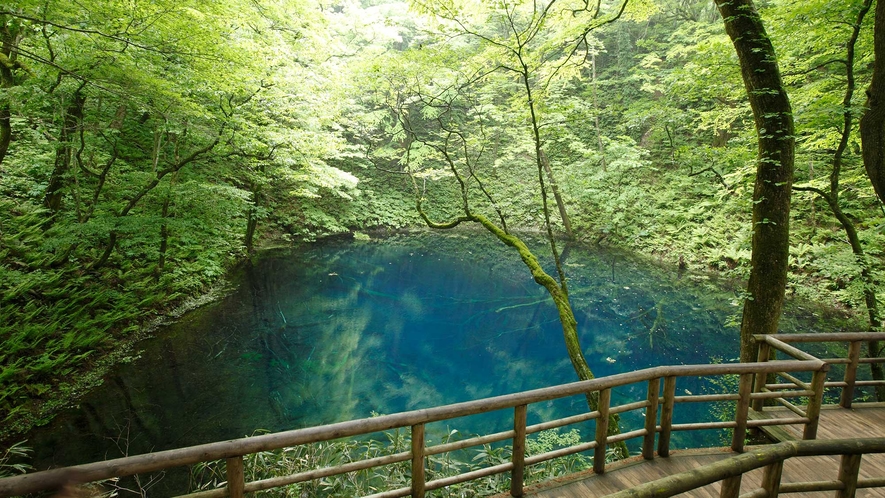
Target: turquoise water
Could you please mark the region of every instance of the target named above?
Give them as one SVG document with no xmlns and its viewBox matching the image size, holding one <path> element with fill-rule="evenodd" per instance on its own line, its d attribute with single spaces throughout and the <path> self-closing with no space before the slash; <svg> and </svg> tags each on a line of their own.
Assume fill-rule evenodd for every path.
<svg viewBox="0 0 885 498">
<path fill-rule="evenodd" d="M 187 315 L 146 342 L 140 358 L 115 370 L 81 405 L 31 435 L 39 469 L 245 436 L 260 430 L 283 430 L 451 403 L 574 381 L 555 308 L 546 293 L 536 284 L 515 253 L 482 232 L 449 232 L 402 236 L 367 242 L 329 240 L 309 247 L 265 252 L 234 276 L 236 290 L 223 299 Z M 582 344 L 597 377 L 661 364 L 706 363 L 715 358 L 737 357 L 737 329 L 725 325 L 738 311 L 736 293 L 702 276 L 685 275 L 600 249 L 572 247 L 565 258 Z M 584 400 L 577 398 L 531 408 L 530 421 L 587 410 Z M 508 413 L 449 423 L 463 433 L 504 428 L 511 423 Z M 677 441 L 677 445 L 720 444 L 719 434 L 712 433 L 706 439 Z M 700 392 L 707 386 L 691 381 L 678 389 Z M 678 417 L 709 417 L 709 413 L 692 411 Z M 613 402 L 634 392 L 615 393 Z M 537 243 L 541 257 L 546 246 Z"/>
</svg>

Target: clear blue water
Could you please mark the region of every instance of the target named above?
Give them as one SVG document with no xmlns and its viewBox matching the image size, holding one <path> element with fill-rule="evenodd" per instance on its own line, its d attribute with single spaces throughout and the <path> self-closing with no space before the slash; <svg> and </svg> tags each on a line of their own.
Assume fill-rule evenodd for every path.
<svg viewBox="0 0 885 498">
<path fill-rule="evenodd" d="M 116 370 L 79 405 L 31 435 L 38 468 L 72 464 L 245 436 L 259 430 L 283 430 L 463 401 L 574 381 L 554 306 L 513 251 L 482 232 L 449 232 L 402 236 L 367 242 L 331 240 L 307 247 L 266 252 L 234 276 L 236 290 L 223 299 L 189 314 L 145 343 L 140 358 Z M 713 358 L 735 358 L 738 349 L 737 330 L 724 324 L 738 311 L 735 293 L 701 276 L 688 276 L 600 249 L 573 247 L 567 253 L 566 264 L 583 347 L 595 375 L 602 376 L 661 364 L 706 363 Z M 552 414 L 565 415 L 587 409 L 582 398 L 531 408 L 530 423 Z M 509 413 L 448 425 L 463 432 L 505 428 L 510 422 Z M 702 440 L 685 440 L 677 445 L 719 444 L 719 433 Z M 699 392 L 706 386 L 691 381 L 678 388 Z M 677 413 L 677 418 L 710 417 L 708 412 Z M 614 402 L 634 393 L 615 392 Z M 539 256 L 545 253 L 545 245 L 537 243 Z"/>
</svg>

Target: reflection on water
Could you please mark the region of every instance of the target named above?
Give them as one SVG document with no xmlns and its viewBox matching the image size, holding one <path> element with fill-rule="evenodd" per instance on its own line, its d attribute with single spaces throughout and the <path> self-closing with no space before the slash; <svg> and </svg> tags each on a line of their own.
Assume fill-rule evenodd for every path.
<svg viewBox="0 0 885 498">
<path fill-rule="evenodd" d="M 140 359 L 121 367 L 79 405 L 34 434 L 30 443 L 38 449 L 37 467 L 78 463 L 243 436 L 260 429 L 276 431 L 450 403 L 573 381 L 555 308 L 513 252 L 481 233 L 435 234 L 367 242 L 329 241 L 306 248 L 267 252 L 236 277 L 237 290 L 225 299 L 191 313 L 146 343 Z M 587 357 L 597 377 L 660 364 L 705 363 L 712 357 L 730 358 L 737 355 L 737 330 L 724 328 L 726 314 L 734 312 L 731 295 L 623 257 L 575 246 L 567 257 L 572 296 Z M 534 407 L 529 419 L 586 409 L 580 399 Z M 492 418 L 474 423 L 499 424 Z M 689 383 L 683 389 L 703 389 Z M 477 427 L 457 427 L 467 433 Z"/>
</svg>

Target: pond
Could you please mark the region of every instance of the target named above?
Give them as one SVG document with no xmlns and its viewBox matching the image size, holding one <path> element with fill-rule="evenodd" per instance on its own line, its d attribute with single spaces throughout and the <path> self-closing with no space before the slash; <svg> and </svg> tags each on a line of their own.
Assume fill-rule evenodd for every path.
<svg viewBox="0 0 885 498">
<path fill-rule="evenodd" d="M 140 357 L 119 367 L 75 409 L 67 411 L 31 436 L 38 469 L 246 436 L 258 430 L 277 431 L 415 409 L 537 388 L 577 380 L 567 357 L 557 314 L 549 296 L 535 283 L 515 252 L 482 232 L 440 232 L 402 235 L 371 241 L 331 240 L 299 248 L 267 251 L 232 276 L 236 289 L 223 299 L 192 312 L 144 343 Z M 725 325 L 739 313 L 737 294 L 704 276 L 685 275 L 603 249 L 574 246 L 564 256 L 584 351 L 597 377 L 656 365 L 701 363 L 738 356 L 737 328 Z M 529 418 L 586 410 L 579 401 L 532 408 Z M 471 424 L 507 425 L 511 420 L 491 417 Z M 715 433 L 705 440 L 680 443 L 719 445 L 721 436 Z M 456 428 L 464 433 L 486 428 L 470 424 Z M 550 253 L 540 241 L 534 242 L 539 254 Z M 680 389 L 706 389 L 703 385 L 680 385 Z"/>
</svg>

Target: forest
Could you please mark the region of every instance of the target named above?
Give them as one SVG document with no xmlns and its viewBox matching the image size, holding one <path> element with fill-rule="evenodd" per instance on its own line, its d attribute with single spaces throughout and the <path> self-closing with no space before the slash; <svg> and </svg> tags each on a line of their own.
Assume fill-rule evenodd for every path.
<svg viewBox="0 0 885 498">
<path fill-rule="evenodd" d="M 11 443 L 73 403 L 113 366 L 131 357 L 139 339 L 220 290 L 229 271 L 267 247 L 310 243 L 331 235 L 369 239 L 400 231 L 475 225 L 515 251 L 557 306 L 569 342 L 568 285 L 558 254 L 569 243 L 612 246 L 691 272 L 711 272 L 743 283 L 741 335 L 777 331 L 782 301 L 812 303 L 823 313 L 842 317 L 847 330 L 880 330 L 885 252 L 885 3 L 866 0 L 672 0 L 402 1 L 390 0 L 154 0 L 13 0 L 0 7 L 0 442 Z M 552 277 L 518 237 L 525 232 L 546 235 L 555 263 Z M 572 357 L 580 379 L 593 374 Z"/>
</svg>

